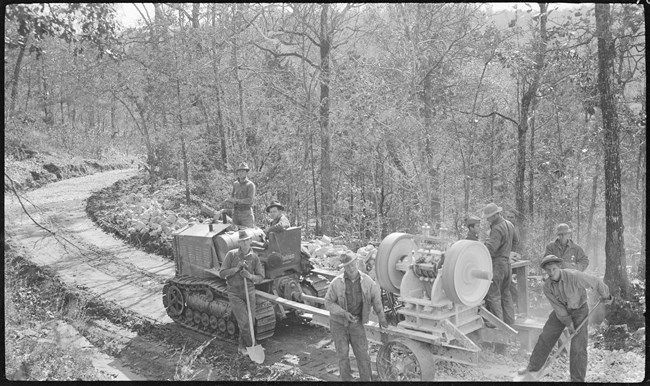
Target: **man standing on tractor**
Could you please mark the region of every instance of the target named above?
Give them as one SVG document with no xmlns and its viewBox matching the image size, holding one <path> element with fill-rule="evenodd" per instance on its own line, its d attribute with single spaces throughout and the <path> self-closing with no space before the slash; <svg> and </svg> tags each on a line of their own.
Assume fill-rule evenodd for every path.
<svg viewBox="0 0 650 386">
<path fill-rule="evenodd" d="M 252 319 L 255 320 L 256 304 L 254 284 L 264 279 L 264 273 L 262 265 L 258 257 L 251 247 L 252 236 L 244 229 L 239 231 L 238 249 L 230 250 L 226 255 L 219 272 L 220 277 L 227 280 L 227 291 L 229 300 L 239 328 L 239 345 L 238 349 L 241 354 L 246 355 L 246 347 L 252 347 L 251 335 L 248 317 L 244 280 L 248 280 L 247 285 Z"/>
<path fill-rule="evenodd" d="M 614 298 L 610 296 L 608 287 L 600 278 L 572 269 L 561 269 L 565 262 L 562 258 L 552 255 L 547 255 L 542 260 L 541 267 L 549 277 L 544 281 L 543 290 L 553 309 L 546 322 L 531 355 L 527 367 L 519 370 L 519 375 L 523 375 L 529 372 L 537 372 L 543 367 L 551 350 L 558 340 L 566 326 L 571 336 L 576 332 L 576 328 L 581 328 L 571 340 L 570 351 L 570 372 L 571 382 L 584 382 L 587 368 L 587 354 L 588 330 L 586 325 L 579 327 L 589 314 L 586 288 L 591 288 L 597 291 L 603 303 L 611 304 Z"/>
<path fill-rule="evenodd" d="M 358 364 L 360 381 L 371 382 L 371 370 L 367 339 L 364 324 L 368 322 L 371 307 L 377 315 L 380 327 L 384 328 L 388 326 L 381 299 L 381 292 L 379 286 L 367 275 L 359 271 L 357 264 L 357 255 L 350 251 L 341 256 L 339 268 L 344 267 L 344 273 L 333 279 L 325 296 L 325 306 L 330 314 L 330 326 L 338 358 L 341 381 L 352 381 L 349 353 L 350 344 Z"/>
<path fill-rule="evenodd" d="M 513 248 L 517 248 L 519 240 L 514 231 L 514 226 L 508 221 L 503 218 L 500 213 L 503 210 L 494 203 L 490 203 L 483 210 L 483 217 L 489 221 L 490 225 L 490 233 L 488 239 L 484 242 L 492 258 L 493 276 L 486 298 L 487 307 L 489 311 L 510 326 L 514 325 L 514 306 L 512 300 L 510 289 L 511 281 L 511 271 L 510 254 Z M 486 322 L 487 327 L 494 327 L 491 323 Z"/>
<path fill-rule="evenodd" d="M 556 231 L 557 239 L 546 246 L 544 256 L 555 255 L 563 260 L 562 269 L 575 269 L 584 272 L 589 264 L 589 260 L 582 248 L 570 239 L 572 231 L 567 224 L 562 223 L 557 226 Z"/>
<path fill-rule="evenodd" d="M 254 202 L 256 189 L 254 183 L 247 178 L 247 174 L 250 169 L 246 163 L 242 161 L 236 170 L 237 178 L 233 185 L 231 197 L 223 201 L 233 204 L 234 208 L 232 214 L 232 224 L 249 228 L 254 228 L 255 224 L 252 206 Z"/>
<path fill-rule="evenodd" d="M 467 240 L 471 240 L 478 241 L 478 237 L 480 224 L 481 219 L 475 216 L 469 216 L 466 220 L 465 224 L 468 229 L 468 232 L 466 238 Z"/>
</svg>

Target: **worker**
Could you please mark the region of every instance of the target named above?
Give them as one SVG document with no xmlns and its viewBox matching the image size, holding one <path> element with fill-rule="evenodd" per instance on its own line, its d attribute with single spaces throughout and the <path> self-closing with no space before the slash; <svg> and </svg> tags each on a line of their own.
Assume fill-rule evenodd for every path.
<svg viewBox="0 0 650 386">
<path fill-rule="evenodd" d="M 468 229 L 468 232 L 466 238 L 467 240 L 471 240 L 478 241 L 478 237 L 481 219 L 475 216 L 470 216 L 466 219 L 465 224 Z"/>
<path fill-rule="evenodd" d="M 270 214 L 271 218 L 271 221 L 268 227 L 263 230 L 267 236 L 271 233 L 276 232 L 282 232 L 290 227 L 290 222 L 283 212 L 285 208 L 279 201 L 273 200 L 270 205 L 266 207 L 266 212 Z"/>
<path fill-rule="evenodd" d="M 587 301 L 587 288 L 595 289 L 604 304 L 611 304 L 614 298 L 610 296 L 608 287 L 600 278 L 572 269 L 561 269 L 566 261 L 554 255 L 547 255 L 542 259 L 541 266 L 548 276 L 543 285 L 543 291 L 553 309 L 546 322 L 530 357 L 528 365 L 517 372 L 521 375 L 530 372 L 539 371 L 545 363 L 551 350 L 558 340 L 566 326 L 572 336 L 580 324 L 588 317 L 589 311 Z M 571 340 L 569 357 L 570 361 L 570 374 L 571 382 L 584 382 L 587 368 L 587 354 L 588 332 L 586 323 Z"/>
<path fill-rule="evenodd" d="M 233 185 L 231 196 L 223 202 L 232 203 L 234 206 L 232 213 L 232 224 L 235 225 L 250 228 L 254 228 L 255 224 L 252 206 L 254 202 L 256 189 L 254 183 L 247 178 L 248 171 L 250 170 L 248 166 L 245 162 L 239 164 L 236 171 L 237 178 Z"/>
<path fill-rule="evenodd" d="M 556 232 L 557 237 L 555 241 L 546 245 L 544 256 L 553 255 L 560 257 L 563 261 L 562 268 L 576 269 L 584 272 L 589 264 L 589 260 L 581 247 L 573 242 L 570 237 L 572 232 L 568 225 L 564 223 L 557 225 Z"/>
<path fill-rule="evenodd" d="M 256 247 L 267 248 L 269 242 L 268 238 L 271 233 L 278 233 L 283 231 L 290 227 L 290 223 L 287 217 L 283 214 L 284 208 L 277 200 L 273 200 L 270 205 L 266 207 L 266 212 L 270 214 L 271 218 L 270 225 L 263 229 L 265 236 L 263 242 L 253 241 L 252 245 Z"/>
<path fill-rule="evenodd" d="M 518 229 L 515 225 L 515 214 L 511 211 L 504 211 L 504 215 L 506 220 L 510 221 L 513 225 L 514 232 L 516 237 L 519 241 L 517 249 L 513 248 L 510 254 L 510 260 L 511 264 L 520 260 L 521 260 L 521 252 L 523 249 L 521 241 L 520 234 Z M 520 311 L 518 309 L 518 293 L 516 284 L 517 276 L 516 274 L 512 274 L 511 281 L 510 290 L 513 303 L 513 309 L 516 308 L 519 313 Z"/>
<path fill-rule="evenodd" d="M 486 298 L 485 298 L 488 310 L 511 327 L 514 323 L 514 308 L 510 291 L 511 279 L 511 272 L 510 253 L 513 248 L 517 248 L 519 241 L 512 224 L 501 216 L 502 208 L 497 206 L 495 203 L 490 203 L 483 210 L 483 217 L 487 219 L 490 224 L 490 231 L 489 236 L 484 242 L 490 254 L 492 260 L 493 276 Z M 487 327 L 494 327 L 491 323 L 486 322 Z"/>
<path fill-rule="evenodd" d="M 380 288 L 368 275 L 359 271 L 357 264 L 357 255 L 350 251 L 341 255 L 339 268 L 344 268 L 344 273 L 333 279 L 325 296 L 325 306 L 330 314 L 330 326 L 338 358 L 341 381 L 352 381 L 349 353 L 350 344 L 357 362 L 361 381 L 371 381 L 371 370 L 368 346 L 364 325 L 368 322 L 371 307 L 378 316 L 380 327 L 386 328 L 388 324 L 383 309 Z"/>
<path fill-rule="evenodd" d="M 259 258 L 251 247 L 252 236 L 247 229 L 241 229 L 238 234 L 239 238 L 238 242 L 239 248 L 231 250 L 227 253 L 219 272 L 220 277 L 227 280 L 227 291 L 229 300 L 239 328 L 239 342 L 238 349 L 241 354 L 246 355 L 246 347 L 252 347 L 253 343 L 251 339 L 246 300 L 246 296 L 244 284 L 244 280 L 248 280 L 247 284 L 248 288 L 248 296 L 250 303 L 250 308 L 253 320 L 255 320 L 256 300 L 254 283 L 260 282 L 264 277 L 264 270 Z"/>
</svg>

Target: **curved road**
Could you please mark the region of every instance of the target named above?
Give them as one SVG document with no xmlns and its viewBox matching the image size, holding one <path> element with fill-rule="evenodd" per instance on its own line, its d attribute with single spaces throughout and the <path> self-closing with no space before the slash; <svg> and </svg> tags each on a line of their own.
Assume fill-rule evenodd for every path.
<svg viewBox="0 0 650 386">
<path fill-rule="evenodd" d="M 23 194 L 23 202 L 33 219 L 57 234 L 53 236 L 33 223 L 24 212 L 15 196 L 10 192 L 5 193 L 5 230 L 19 246 L 25 248 L 28 256 L 34 263 L 54 270 L 67 285 L 82 289 L 93 295 L 114 303 L 161 324 L 174 324 L 167 315 L 162 304 L 162 287 L 165 281 L 174 276 L 174 263 L 168 259 L 138 250 L 97 227 L 86 215 L 86 199 L 94 192 L 137 174 L 135 169 L 109 171 L 56 182 Z M 266 352 L 266 365 L 278 362 L 299 367 L 303 373 L 325 380 L 338 380 L 333 344 L 326 329 L 283 321 L 278 323 L 275 336 L 262 342 Z M 225 347 L 234 352 L 236 348 L 230 342 L 221 342 Z"/>
</svg>

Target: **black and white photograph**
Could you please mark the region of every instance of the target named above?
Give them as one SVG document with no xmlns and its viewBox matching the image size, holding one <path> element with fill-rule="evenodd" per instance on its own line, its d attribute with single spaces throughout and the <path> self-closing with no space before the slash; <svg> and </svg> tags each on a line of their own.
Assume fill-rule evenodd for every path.
<svg viewBox="0 0 650 386">
<path fill-rule="evenodd" d="M 427 3 L 9 3 L 4 5 L 4 382 L 38 381 L 351 382 L 542 382 L 647 383 L 646 366 L 646 27 L 647 0 L 618 3 L 431 2 Z"/>
</svg>

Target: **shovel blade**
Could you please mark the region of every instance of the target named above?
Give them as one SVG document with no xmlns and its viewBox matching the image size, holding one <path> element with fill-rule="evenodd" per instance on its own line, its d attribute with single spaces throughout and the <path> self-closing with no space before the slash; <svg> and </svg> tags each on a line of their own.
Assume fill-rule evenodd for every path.
<svg viewBox="0 0 650 386">
<path fill-rule="evenodd" d="M 525 382 L 538 381 L 539 376 L 539 372 L 527 372 L 527 373 L 515 376 L 513 379 L 513 382 Z"/>
<path fill-rule="evenodd" d="M 260 364 L 264 362 L 265 357 L 264 350 L 263 346 L 259 345 L 254 345 L 254 346 L 246 348 L 249 358 L 254 362 Z"/>
</svg>

